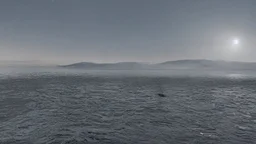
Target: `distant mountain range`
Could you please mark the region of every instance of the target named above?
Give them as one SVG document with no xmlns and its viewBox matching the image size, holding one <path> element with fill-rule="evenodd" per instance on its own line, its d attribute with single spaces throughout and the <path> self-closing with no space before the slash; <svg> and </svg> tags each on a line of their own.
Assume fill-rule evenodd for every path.
<svg viewBox="0 0 256 144">
<path fill-rule="evenodd" d="M 161 63 L 153 64 L 140 63 L 136 62 L 130 62 L 110 63 L 99 63 L 83 62 L 60 66 L 61 67 L 65 68 L 86 69 L 102 69 L 110 70 L 108 69 L 116 70 L 114 69 L 119 70 L 148 69 L 206 69 L 227 70 L 256 70 L 256 63 L 246 62 L 226 61 L 217 61 L 201 59 L 198 59 L 194 60 L 183 60 L 169 61 Z"/>
<path fill-rule="evenodd" d="M 79 62 L 81 63 L 76 63 L 68 65 L 60 66 L 62 67 L 71 68 L 88 69 L 147 69 L 152 67 L 152 65 L 140 63 L 134 62 L 128 62 L 112 63 L 100 63 L 84 62 Z"/>
</svg>

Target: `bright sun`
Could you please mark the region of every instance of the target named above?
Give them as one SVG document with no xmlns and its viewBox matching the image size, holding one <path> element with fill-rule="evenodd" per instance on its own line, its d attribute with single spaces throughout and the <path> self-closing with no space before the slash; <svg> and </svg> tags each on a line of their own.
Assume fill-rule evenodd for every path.
<svg viewBox="0 0 256 144">
<path fill-rule="evenodd" d="M 232 46 L 230 47 L 232 52 L 233 50 L 234 52 L 239 50 L 240 48 L 240 39 L 238 38 L 233 38 L 231 41 Z"/>
<path fill-rule="evenodd" d="M 239 39 L 233 39 L 233 45 L 239 45 L 240 41 Z"/>
</svg>

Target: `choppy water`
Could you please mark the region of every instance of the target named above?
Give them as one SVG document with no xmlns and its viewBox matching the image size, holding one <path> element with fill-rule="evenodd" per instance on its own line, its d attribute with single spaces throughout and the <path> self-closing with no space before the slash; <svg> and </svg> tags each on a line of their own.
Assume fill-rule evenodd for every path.
<svg viewBox="0 0 256 144">
<path fill-rule="evenodd" d="M 234 74 L 218 77 L 179 76 L 155 75 L 148 76 L 138 75 L 105 75 L 92 73 L 60 74 L 51 72 L 47 73 L 43 72 L 31 73 L 27 73 L 23 74 L 2 74 L 0 81 L 0 143 L 7 144 L 11 143 L 24 144 L 56 144 L 60 143 L 73 144 L 93 143 L 140 144 L 167 144 L 171 143 L 192 144 L 252 144 L 256 142 L 256 78 L 243 76 Z M 168 97 L 158 97 L 156 93 L 164 93 Z"/>
</svg>

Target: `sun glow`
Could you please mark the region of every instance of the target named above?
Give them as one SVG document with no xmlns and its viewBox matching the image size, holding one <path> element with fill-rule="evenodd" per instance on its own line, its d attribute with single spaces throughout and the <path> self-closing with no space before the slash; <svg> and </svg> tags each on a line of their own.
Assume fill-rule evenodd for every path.
<svg viewBox="0 0 256 144">
<path fill-rule="evenodd" d="M 237 39 L 233 39 L 232 43 L 234 44 L 232 45 L 239 45 L 240 41 L 240 40 L 236 38 Z"/>
<path fill-rule="evenodd" d="M 240 48 L 240 39 L 238 38 L 233 38 L 231 41 L 231 45 L 230 50 L 233 51 L 238 51 Z"/>
</svg>

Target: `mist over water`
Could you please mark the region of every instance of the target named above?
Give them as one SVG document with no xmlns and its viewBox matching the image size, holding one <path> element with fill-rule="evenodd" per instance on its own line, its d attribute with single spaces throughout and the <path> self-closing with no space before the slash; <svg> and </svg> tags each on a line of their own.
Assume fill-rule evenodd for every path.
<svg viewBox="0 0 256 144">
<path fill-rule="evenodd" d="M 76 75 L 83 76 L 89 76 L 118 77 L 128 77 L 133 76 L 137 77 L 141 76 L 146 77 L 214 77 L 221 78 L 219 77 L 230 78 L 256 78 L 256 73 L 252 70 L 214 70 L 208 69 L 210 70 L 204 69 L 205 70 L 199 69 L 186 69 L 182 70 L 182 69 L 159 70 L 145 70 L 141 69 L 135 70 L 137 69 L 131 70 L 106 70 L 102 69 L 98 70 L 88 69 L 89 70 L 81 69 L 70 69 L 55 67 L 53 66 L 49 67 L 45 66 L 45 67 L 36 66 L 24 67 L 20 66 L 20 67 L 15 66 L 11 67 L 6 66 L 4 67 L 0 67 L 0 79 L 17 77 L 36 76 L 78 76 Z"/>
<path fill-rule="evenodd" d="M 204 144 L 208 143 L 243 144 L 254 143 L 256 140 L 256 76 L 254 71 L 220 71 L 178 70 L 116 70 L 74 70 L 49 67 L 49 68 L 32 67 L 28 68 L 20 68 L 8 67 L 10 68 L 0 68 L 0 143 L 36 144 L 71 143 L 75 144 L 92 143 L 137 143 L 141 144 L 156 143 L 166 144 L 173 143 L 187 143 Z M 167 97 L 159 97 L 157 93 L 164 93 Z"/>
</svg>

